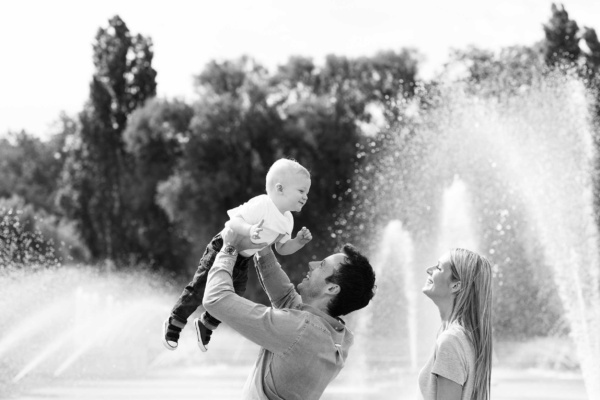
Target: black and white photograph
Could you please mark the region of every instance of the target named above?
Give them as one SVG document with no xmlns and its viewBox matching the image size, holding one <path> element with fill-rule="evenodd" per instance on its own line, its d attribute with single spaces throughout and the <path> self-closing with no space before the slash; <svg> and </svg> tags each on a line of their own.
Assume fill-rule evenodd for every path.
<svg viewBox="0 0 600 400">
<path fill-rule="evenodd" d="M 24 0 L 0 3 L 0 399 L 13 400 L 600 400 L 600 0 L 437 0 L 173 1 L 142 0 Z"/>
</svg>

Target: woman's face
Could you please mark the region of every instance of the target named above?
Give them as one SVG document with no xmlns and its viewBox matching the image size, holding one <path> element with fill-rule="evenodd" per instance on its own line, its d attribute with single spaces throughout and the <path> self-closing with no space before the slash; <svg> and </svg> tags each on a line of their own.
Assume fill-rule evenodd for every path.
<svg viewBox="0 0 600 400">
<path fill-rule="evenodd" d="M 450 260 L 450 254 L 446 253 L 440 258 L 437 264 L 426 269 L 428 276 L 425 285 L 422 290 L 424 294 L 431 298 L 451 298 L 453 294 L 452 287 L 454 282 L 452 280 L 452 274 Z"/>
</svg>

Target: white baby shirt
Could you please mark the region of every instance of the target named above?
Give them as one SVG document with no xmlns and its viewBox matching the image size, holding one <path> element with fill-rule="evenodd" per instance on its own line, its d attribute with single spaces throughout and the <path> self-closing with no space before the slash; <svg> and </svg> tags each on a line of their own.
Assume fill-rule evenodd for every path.
<svg viewBox="0 0 600 400">
<path fill-rule="evenodd" d="M 264 194 L 255 197 L 238 207 L 228 210 L 228 215 L 231 219 L 236 216 L 241 216 L 245 222 L 253 225 L 258 223 L 262 220 L 264 220 L 260 237 L 260 242 L 272 244 L 280 234 L 285 235 L 277 242 L 284 243 L 291 239 L 294 222 L 291 212 L 287 210 L 283 215 L 278 209 L 268 195 Z M 240 254 L 247 257 L 253 255 L 261 249 L 246 249 L 239 252 Z"/>
</svg>

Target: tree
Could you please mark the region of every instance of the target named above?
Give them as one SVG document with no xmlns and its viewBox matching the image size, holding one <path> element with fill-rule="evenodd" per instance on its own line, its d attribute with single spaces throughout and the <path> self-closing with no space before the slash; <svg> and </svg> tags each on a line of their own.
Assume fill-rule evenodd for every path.
<svg viewBox="0 0 600 400">
<path fill-rule="evenodd" d="M 588 51 L 583 53 L 586 61 L 586 65 L 591 75 L 596 76 L 600 70 L 600 43 L 597 35 L 595 29 L 585 27 L 583 32 L 582 37 L 587 45 Z"/>
<path fill-rule="evenodd" d="M 562 5 L 558 7 L 553 3 L 551 7 L 552 12 L 552 16 L 547 24 L 543 26 L 546 39 L 544 43 L 544 55 L 547 66 L 555 66 L 564 62 L 571 63 L 576 63 L 581 53 L 578 34 L 579 28 L 575 21 L 570 19 L 567 12 Z"/>
<path fill-rule="evenodd" d="M 444 74 L 448 76 L 454 76 L 460 71 L 459 79 L 469 83 L 469 88 L 480 94 L 495 96 L 504 96 L 513 94 L 531 86 L 535 82 L 542 78 L 546 72 L 542 51 L 539 47 L 513 46 L 501 49 L 499 53 L 475 47 L 470 47 L 465 50 L 454 50 L 451 55 L 450 60 L 446 65 Z"/>
<path fill-rule="evenodd" d="M 37 209 L 41 209 L 47 212 L 55 212 L 56 208 L 53 199 L 57 188 L 56 183 L 59 177 L 63 162 L 63 148 L 65 137 L 62 133 L 53 136 L 49 141 L 45 142 L 34 136 L 24 131 L 18 133 L 12 133 L 6 138 L 0 139 L 0 169 L 2 173 L 0 177 L 0 197 L 6 198 L 16 195 L 24 199 L 27 204 L 31 204 Z M 67 123 L 65 118 L 63 123 Z"/>
<path fill-rule="evenodd" d="M 362 57 L 356 60 L 363 84 L 361 90 L 368 95 L 368 103 L 376 104 L 383 109 L 383 113 L 388 123 L 393 124 L 403 113 L 406 99 L 414 97 L 416 78 L 420 56 L 416 50 L 403 48 L 400 52 L 388 51 L 377 52 L 373 57 Z"/>
<path fill-rule="evenodd" d="M 310 58 L 296 56 L 290 58 L 286 64 L 280 67 L 274 79 L 281 89 L 289 93 L 288 97 L 292 102 L 314 96 L 329 100 L 334 110 L 336 121 L 369 122 L 372 116 L 368 109 L 369 105 L 379 107 L 389 123 L 394 123 L 402 112 L 403 100 L 411 98 L 414 94 L 417 70 L 420 56 L 414 49 L 403 49 L 399 52 L 391 51 L 382 51 L 370 57 L 349 58 L 344 56 L 328 55 L 323 68 L 316 68 Z"/>
<path fill-rule="evenodd" d="M 124 195 L 124 185 L 132 168 L 130 159 L 126 153 L 122 136 L 130 113 L 154 95 L 156 90 L 156 72 L 152 67 L 152 41 L 139 35 L 132 37 L 126 25 L 117 15 L 109 20 L 108 28 L 99 28 L 93 48 L 93 59 L 95 70 L 90 87 L 90 98 L 79 117 L 80 128 L 67 159 L 63 175 L 64 188 L 59 195 L 59 201 L 68 216 L 75 220 L 94 258 L 123 259 L 137 250 L 130 240 L 129 228 L 125 223 L 128 211 Z"/>
<path fill-rule="evenodd" d="M 50 267 L 60 265 L 60 260 L 53 242 L 43 235 L 38 226 L 39 217 L 31 204 L 26 204 L 23 198 L 15 195 L 7 199 L 0 199 L 0 269 L 11 267 Z M 46 214 L 42 211 L 42 215 Z"/>
<path fill-rule="evenodd" d="M 132 225 L 130 231 L 133 236 L 129 238 L 140 248 L 144 259 L 171 270 L 176 270 L 184 264 L 189 251 L 189 243 L 177 226 L 170 222 L 164 210 L 157 202 L 157 188 L 159 183 L 169 178 L 182 155 L 184 145 L 189 139 L 189 130 L 193 112 L 191 107 L 178 100 L 170 101 L 153 99 L 132 113 L 127 127 L 123 135 L 126 149 L 133 159 L 134 168 L 129 183 L 124 189 L 130 213 L 128 223 Z"/>
</svg>

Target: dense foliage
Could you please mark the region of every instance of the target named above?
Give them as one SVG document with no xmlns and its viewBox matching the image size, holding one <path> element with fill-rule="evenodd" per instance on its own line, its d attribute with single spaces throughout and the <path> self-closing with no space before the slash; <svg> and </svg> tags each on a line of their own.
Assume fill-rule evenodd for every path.
<svg viewBox="0 0 600 400">
<path fill-rule="evenodd" d="M 311 170 L 312 182 L 308 206 L 295 218 L 295 230 L 307 226 L 315 238 L 308 249 L 286 258 L 285 266 L 295 280 L 309 259 L 324 256 L 345 240 L 353 240 L 368 226 L 374 226 L 388 215 L 385 204 L 355 203 L 359 192 L 373 190 L 380 152 L 392 141 L 401 151 L 390 159 L 401 175 L 405 166 L 418 164 L 422 152 L 402 153 L 402 148 L 419 141 L 413 108 L 427 110 L 433 97 L 422 95 L 436 90 L 437 81 L 457 74 L 481 95 L 501 97 L 523 89 L 553 69 L 576 69 L 597 96 L 595 114 L 600 117 L 600 44 L 593 28 L 579 28 L 562 7 L 552 6 L 551 18 L 543 28 L 545 38 L 533 47 L 509 47 L 498 53 L 475 48 L 454 51 L 443 76 L 430 82 L 417 82 L 419 54 L 415 50 L 385 51 L 374 55 L 353 58 L 330 54 L 320 66 L 308 57 L 294 56 L 272 73 L 249 56 L 208 63 L 194 79 L 198 98 L 193 102 L 156 98 L 156 72 L 152 66 L 153 54 L 152 39 L 130 33 L 124 21 L 115 15 L 97 34 L 93 46 L 94 73 L 90 85 L 89 100 L 77 118 L 61 116 L 58 132 L 46 143 L 23 131 L 0 140 L 0 198 L 16 198 L 29 215 L 44 215 L 48 231 L 77 251 L 67 251 L 65 259 L 98 263 L 109 260 L 124 269 L 141 262 L 188 279 L 204 246 L 226 221 L 226 210 L 264 192 L 264 177 L 271 163 L 282 156 L 294 158 Z M 399 212 L 410 230 L 415 215 L 423 215 L 425 204 L 415 199 Z M 529 269 L 501 264 L 505 282 L 518 281 Z M 497 287 L 500 300 L 510 303 L 515 285 Z M 4 246 L 12 246 L 11 257 L 20 257 L 4 230 L 1 237 Z M 499 326 L 510 325 L 508 308 L 497 317 Z M 5 222 L 17 215 L 16 208 L 2 210 Z M 36 230 L 35 217 L 18 229 Z M 27 242 L 32 246 L 53 246 L 37 239 Z M 485 233 L 490 244 L 495 240 L 493 228 Z M 250 297 L 259 298 L 257 287 L 250 288 Z M 429 233 L 414 232 L 417 239 Z"/>
</svg>

